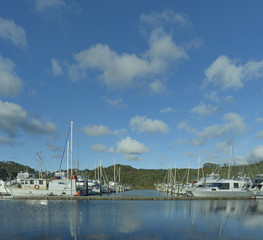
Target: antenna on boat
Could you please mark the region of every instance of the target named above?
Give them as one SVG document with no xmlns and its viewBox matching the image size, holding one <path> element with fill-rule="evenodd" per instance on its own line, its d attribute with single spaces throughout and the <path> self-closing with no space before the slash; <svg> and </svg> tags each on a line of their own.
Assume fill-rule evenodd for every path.
<svg viewBox="0 0 263 240">
<path fill-rule="evenodd" d="M 38 156 L 40 161 L 40 172 L 41 170 L 40 175 L 41 179 L 42 177 L 42 154 L 40 150 L 40 153 L 37 153 Z"/>
</svg>

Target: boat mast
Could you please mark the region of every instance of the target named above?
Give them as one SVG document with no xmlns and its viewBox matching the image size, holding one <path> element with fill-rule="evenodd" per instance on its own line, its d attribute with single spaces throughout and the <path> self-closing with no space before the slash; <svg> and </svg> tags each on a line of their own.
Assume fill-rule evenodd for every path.
<svg viewBox="0 0 263 240">
<path fill-rule="evenodd" d="M 69 177 L 69 140 L 67 140 L 67 177 Z"/>
<path fill-rule="evenodd" d="M 40 174 L 40 178 L 42 178 L 42 154 L 40 150 L 40 153 L 37 153 L 38 157 L 39 155 L 40 163 L 40 169 L 41 173 Z"/>
<path fill-rule="evenodd" d="M 73 121 L 71 121 L 71 151 L 70 149 L 71 155 L 71 175 L 73 175 L 73 151 L 72 148 L 73 150 L 73 145 L 72 141 L 73 137 Z"/>
<path fill-rule="evenodd" d="M 116 169 L 115 162 L 115 158 L 114 160 L 114 182 L 116 182 L 116 178 L 115 167 Z"/>
<path fill-rule="evenodd" d="M 232 144 L 230 150 L 229 163 L 228 175 L 228 179 L 230 179 L 230 172 L 231 168 L 230 170 L 231 166 L 230 168 L 231 164 L 232 154 Z"/>
<path fill-rule="evenodd" d="M 198 172 L 197 181 L 199 181 L 199 176 L 200 162 L 200 156 L 199 154 L 198 163 Z"/>
</svg>

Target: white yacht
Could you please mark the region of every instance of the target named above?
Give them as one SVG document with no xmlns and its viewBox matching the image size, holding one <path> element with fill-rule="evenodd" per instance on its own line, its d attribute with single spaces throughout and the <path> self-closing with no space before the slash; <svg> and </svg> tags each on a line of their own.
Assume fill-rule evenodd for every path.
<svg viewBox="0 0 263 240">
<path fill-rule="evenodd" d="M 250 183 L 251 185 L 251 179 L 249 182 L 249 178 L 244 179 L 240 179 L 240 178 L 235 180 L 231 179 L 220 179 L 216 181 L 210 185 L 205 187 L 199 187 L 195 188 L 188 192 L 193 196 L 196 197 L 226 197 L 248 197 L 252 196 L 253 192 L 249 190 Z"/>
<path fill-rule="evenodd" d="M 263 198 L 263 174 L 260 174 L 256 175 L 255 179 L 254 179 L 252 188 L 254 195 L 254 197 L 259 198 Z"/>
</svg>

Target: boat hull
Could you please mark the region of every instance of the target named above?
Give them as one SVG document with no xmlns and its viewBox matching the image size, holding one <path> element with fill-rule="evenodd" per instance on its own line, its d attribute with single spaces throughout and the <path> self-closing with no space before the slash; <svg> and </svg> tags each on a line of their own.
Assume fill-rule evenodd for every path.
<svg viewBox="0 0 263 240">
<path fill-rule="evenodd" d="M 220 190 L 216 191 L 202 190 L 195 190 L 197 189 L 193 190 L 192 189 L 191 194 L 195 197 L 207 197 L 212 198 L 229 197 L 249 197 L 253 195 L 253 192 L 249 191 L 228 191 Z"/>
</svg>

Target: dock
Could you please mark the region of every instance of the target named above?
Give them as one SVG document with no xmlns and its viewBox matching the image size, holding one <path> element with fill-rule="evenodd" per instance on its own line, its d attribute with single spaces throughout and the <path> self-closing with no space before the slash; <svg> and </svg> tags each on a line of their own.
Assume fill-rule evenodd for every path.
<svg viewBox="0 0 263 240">
<path fill-rule="evenodd" d="M 185 200 L 248 200 L 251 198 L 247 197 L 220 197 L 214 198 L 204 197 L 200 198 L 196 197 L 180 196 L 109 196 L 99 196 L 95 195 L 97 196 L 16 196 L 12 198 L 15 200 L 108 200 L 121 201 L 119 200 L 128 201 L 141 201 L 143 200 L 148 201 L 153 200 L 157 201 L 161 201 L 168 200 L 166 201 Z"/>
</svg>

